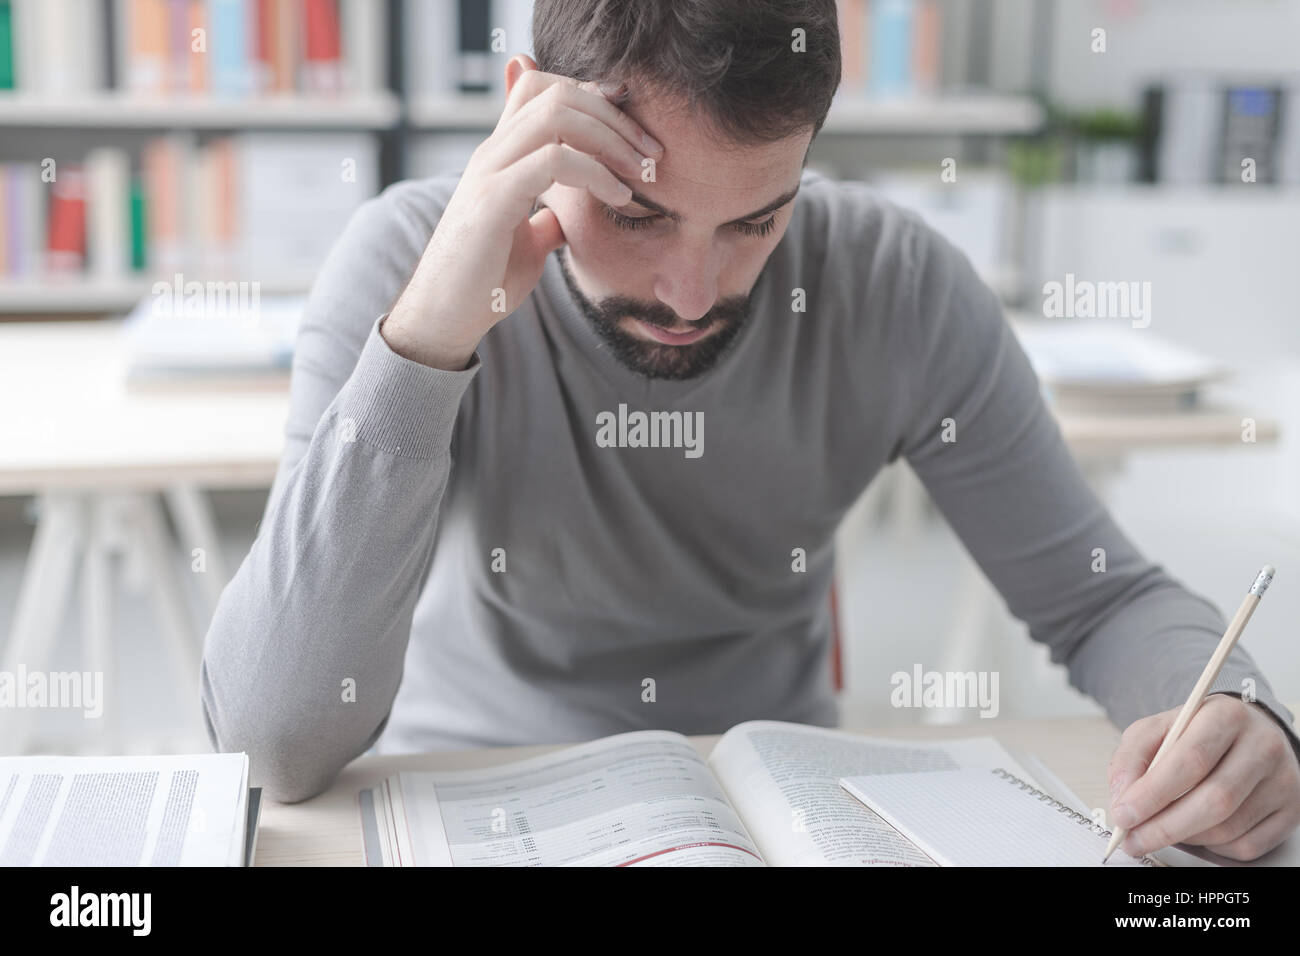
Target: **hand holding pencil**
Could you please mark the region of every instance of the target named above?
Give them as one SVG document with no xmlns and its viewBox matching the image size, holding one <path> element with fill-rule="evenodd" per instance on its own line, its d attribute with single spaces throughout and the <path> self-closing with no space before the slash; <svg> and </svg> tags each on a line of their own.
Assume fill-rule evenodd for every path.
<svg viewBox="0 0 1300 956">
<path fill-rule="evenodd" d="M 1204 846 L 1219 854 L 1238 860 L 1255 859 L 1287 838 L 1300 822 L 1300 761 L 1278 722 L 1265 709 L 1225 695 L 1205 696 L 1270 583 L 1275 569 L 1267 565 L 1257 577 L 1183 707 L 1136 721 L 1127 728 L 1111 762 L 1114 832 L 1106 853 L 1107 859 L 1126 837 L 1125 851 L 1135 857 L 1178 842 Z"/>
</svg>

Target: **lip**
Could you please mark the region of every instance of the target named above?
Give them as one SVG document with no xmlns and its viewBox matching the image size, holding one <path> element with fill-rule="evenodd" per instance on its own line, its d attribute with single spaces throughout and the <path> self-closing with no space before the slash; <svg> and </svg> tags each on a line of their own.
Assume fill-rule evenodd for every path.
<svg viewBox="0 0 1300 956">
<path fill-rule="evenodd" d="M 650 336 L 660 343 L 674 345 L 685 345 L 690 344 L 708 334 L 708 329 L 699 329 L 680 334 L 674 333 L 640 320 L 635 319 L 639 326 Z"/>
</svg>

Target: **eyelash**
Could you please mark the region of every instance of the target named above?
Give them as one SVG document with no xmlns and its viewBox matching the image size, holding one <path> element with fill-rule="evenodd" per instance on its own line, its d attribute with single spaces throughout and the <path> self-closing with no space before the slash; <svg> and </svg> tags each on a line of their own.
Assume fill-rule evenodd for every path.
<svg viewBox="0 0 1300 956">
<path fill-rule="evenodd" d="M 617 212 L 607 205 L 602 204 L 601 208 L 606 218 L 619 228 L 630 230 L 644 228 L 661 217 L 657 215 L 642 217 L 627 217 Z M 773 213 L 766 219 L 757 223 L 740 222 L 733 226 L 737 231 L 747 236 L 759 237 L 769 234 L 775 227 L 777 214 Z"/>
</svg>

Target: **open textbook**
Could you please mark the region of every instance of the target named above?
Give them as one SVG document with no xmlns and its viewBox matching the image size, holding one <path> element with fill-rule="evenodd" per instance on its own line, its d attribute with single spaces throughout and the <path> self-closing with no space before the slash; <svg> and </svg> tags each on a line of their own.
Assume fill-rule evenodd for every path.
<svg viewBox="0 0 1300 956">
<path fill-rule="evenodd" d="M 252 865 L 261 788 L 248 788 L 249 761 L 245 753 L 172 756 L 42 756 L 0 757 L 0 866 L 229 866 Z"/>
<path fill-rule="evenodd" d="M 720 738 L 707 760 L 680 734 L 657 731 L 625 733 L 509 764 L 478 770 L 398 773 L 358 795 L 367 863 L 375 866 L 498 865 L 775 865 L 934 866 L 933 860 L 839 785 L 842 777 L 946 770 L 1002 768 L 1035 785 L 1039 782 L 991 736 L 923 743 L 864 737 L 853 733 L 781 722 L 757 721 L 739 724 Z"/>
</svg>

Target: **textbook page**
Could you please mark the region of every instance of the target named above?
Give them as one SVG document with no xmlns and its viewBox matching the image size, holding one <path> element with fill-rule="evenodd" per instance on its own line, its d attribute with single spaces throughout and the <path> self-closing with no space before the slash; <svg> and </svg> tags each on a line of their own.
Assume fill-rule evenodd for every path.
<svg viewBox="0 0 1300 956">
<path fill-rule="evenodd" d="M 869 774 L 1002 767 L 1038 787 L 1036 782 L 994 738 L 988 736 L 935 742 L 912 742 L 866 737 L 852 733 L 782 722 L 754 721 L 736 725 L 721 738 L 709 758 L 709 764 L 753 836 L 764 858 L 772 866 L 932 866 L 936 864 L 876 814 L 840 787 L 840 778 Z"/>
<path fill-rule="evenodd" d="M 50 756 L 0 757 L 0 866 L 237 866 L 242 864 L 248 797 L 248 759 L 244 753 L 171 756 L 125 757 L 70 757 Z"/>
<path fill-rule="evenodd" d="M 398 866 L 559 865 L 748 866 L 765 865 L 757 847 L 703 759 L 684 736 L 670 732 L 642 731 L 621 734 L 502 766 L 465 771 L 403 772 L 389 779 Z"/>
</svg>

